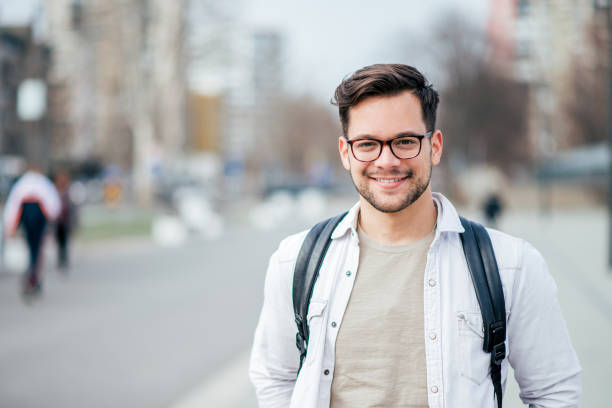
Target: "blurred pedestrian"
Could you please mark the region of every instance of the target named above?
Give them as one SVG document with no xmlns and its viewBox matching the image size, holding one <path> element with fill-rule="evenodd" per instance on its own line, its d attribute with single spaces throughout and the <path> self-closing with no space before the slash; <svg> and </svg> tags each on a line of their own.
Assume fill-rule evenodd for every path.
<svg viewBox="0 0 612 408">
<path fill-rule="evenodd" d="M 76 206 L 72 200 L 70 194 L 70 177 L 67 171 L 61 170 L 56 173 L 55 178 L 55 184 L 60 197 L 61 207 L 60 212 L 55 224 L 55 235 L 58 251 L 58 268 L 63 271 L 67 271 L 69 264 L 69 244 L 72 231 L 75 226 L 77 217 L 77 210 Z"/>
<path fill-rule="evenodd" d="M 52 182 L 42 174 L 37 166 L 31 164 L 25 174 L 20 177 L 11 189 L 8 196 L 4 212 L 3 223 L 5 236 L 14 236 L 19 226 L 23 226 L 29 251 L 29 265 L 23 280 L 23 295 L 31 295 L 39 293 L 41 289 L 41 280 L 42 247 L 45 230 L 48 222 L 56 219 L 60 212 L 61 205 L 58 193 Z"/>
<path fill-rule="evenodd" d="M 487 221 L 487 225 L 492 228 L 497 228 L 497 221 L 503 210 L 503 205 L 501 199 L 497 193 L 490 193 L 487 197 L 483 203 L 482 208 L 484 214 Z"/>
<path fill-rule="evenodd" d="M 536 407 L 579 407 L 581 391 L 579 362 L 574 350 L 556 297 L 556 286 L 539 251 L 525 241 L 462 219 L 446 196 L 431 191 L 432 168 L 442 161 L 443 133 L 435 127 L 439 94 L 416 68 L 399 64 L 381 64 L 362 68 L 341 82 L 334 93 L 344 134 L 337 141 L 342 164 L 349 173 L 360 199 L 348 212 L 301 233 L 286 238 L 271 257 L 265 281 L 264 300 L 254 340 L 249 373 L 261 407 L 321 408 L 362 407 L 500 407 L 510 364 L 513 368 L 523 403 Z"/>
</svg>

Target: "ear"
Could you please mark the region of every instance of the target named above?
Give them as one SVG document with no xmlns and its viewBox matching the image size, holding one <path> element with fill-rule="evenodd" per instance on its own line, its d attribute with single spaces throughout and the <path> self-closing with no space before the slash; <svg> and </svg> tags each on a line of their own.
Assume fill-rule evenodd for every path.
<svg viewBox="0 0 612 408">
<path fill-rule="evenodd" d="M 431 137 L 431 144 L 432 150 L 431 155 L 432 165 L 435 166 L 440 163 L 443 150 L 443 133 L 439 130 L 435 130 Z"/>
<path fill-rule="evenodd" d="M 343 166 L 346 170 L 350 171 L 350 164 L 348 154 L 349 156 L 348 148 L 349 150 L 349 145 L 346 138 L 344 136 L 340 136 L 339 139 L 339 152 L 340 156 Z"/>
</svg>

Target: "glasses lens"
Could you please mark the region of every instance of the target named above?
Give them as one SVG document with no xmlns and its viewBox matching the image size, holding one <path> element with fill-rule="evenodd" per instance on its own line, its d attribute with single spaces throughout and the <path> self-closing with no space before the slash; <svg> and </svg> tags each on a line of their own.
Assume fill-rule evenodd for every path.
<svg viewBox="0 0 612 408">
<path fill-rule="evenodd" d="M 393 140 L 392 144 L 392 149 L 395 155 L 400 158 L 410 158 L 414 157 L 419 154 L 420 146 L 420 142 L 419 138 L 407 136 Z"/>
<path fill-rule="evenodd" d="M 365 139 L 353 142 L 352 146 L 353 152 L 355 156 L 358 160 L 365 161 L 371 161 L 376 159 L 379 155 L 381 146 L 379 142 L 374 140 L 369 140 Z"/>
</svg>

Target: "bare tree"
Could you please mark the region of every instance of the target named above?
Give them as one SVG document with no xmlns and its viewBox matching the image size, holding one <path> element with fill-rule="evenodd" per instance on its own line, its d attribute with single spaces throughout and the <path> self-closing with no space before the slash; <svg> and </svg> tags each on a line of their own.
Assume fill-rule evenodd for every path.
<svg viewBox="0 0 612 408">
<path fill-rule="evenodd" d="M 523 165 L 531 159 L 531 150 L 527 132 L 527 103 L 528 89 L 525 85 L 512 78 L 508 71 L 499 69 L 504 65 L 491 60 L 486 37 L 459 17 L 453 14 L 447 17 L 441 25 L 442 29 L 437 37 L 435 45 L 444 64 L 445 80 L 441 90 L 440 119 L 440 128 L 444 129 L 449 153 L 455 161 L 469 164 L 488 163 L 509 172 L 519 165 Z"/>
<path fill-rule="evenodd" d="M 275 99 L 270 109 L 272 113 L 272 118 L 267 127 L 268 131 L 264 140 L 255 143 L 255 151 L 252 157 L 256 158 L 256 163 L 252 161 L 251 165 L 260 168 L 270 166 L 277 168 L 293 177 L 304 178 L 308 172 L 311 165 L 318 163 L 329 163 L 332 167 L 338 164 L 337 138 L 341 135 L 341 129 L 337 120 L 329 107 L 317 103 L 309 96 L 294 97 L 287 94 Z"/>
</svg>

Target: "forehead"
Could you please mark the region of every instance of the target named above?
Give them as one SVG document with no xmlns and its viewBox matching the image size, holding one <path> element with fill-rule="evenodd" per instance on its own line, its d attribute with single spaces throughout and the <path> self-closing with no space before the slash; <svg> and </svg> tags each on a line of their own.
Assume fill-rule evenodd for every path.
<svg viewBox="0 0 612 408">
<path fill-rule="evenodd" d="M 384 137 L 390 137 L 402 132 L 410 131 L 420 133 L 426 133 L 426 127 L 422 115 L 421 105 L 419 99 L 411 91 L 406 91 L 393 96 L 380 96 L 368 98 L 349 109 L 349 120 L 347 132 L 349 138 L 361 135 L 366 135 Z"/>
</svg>

